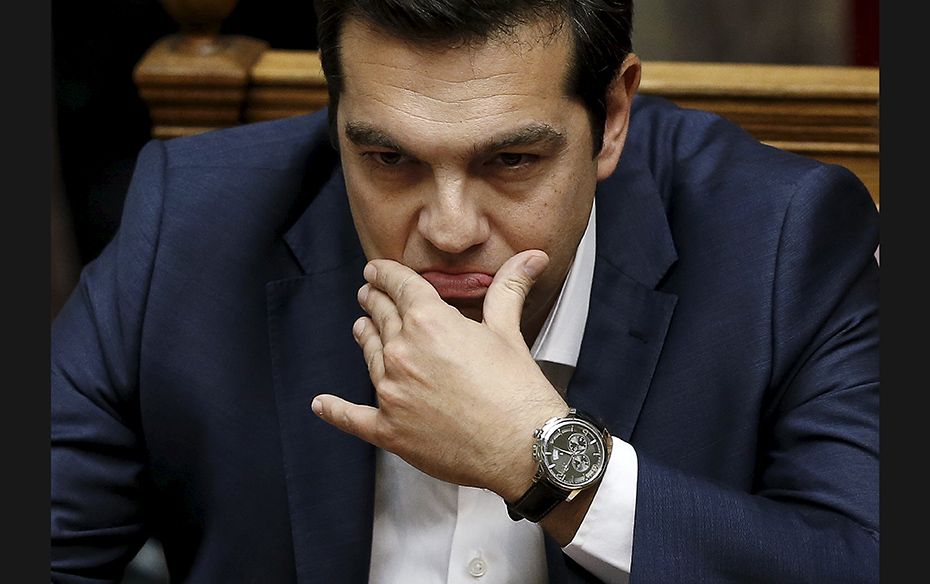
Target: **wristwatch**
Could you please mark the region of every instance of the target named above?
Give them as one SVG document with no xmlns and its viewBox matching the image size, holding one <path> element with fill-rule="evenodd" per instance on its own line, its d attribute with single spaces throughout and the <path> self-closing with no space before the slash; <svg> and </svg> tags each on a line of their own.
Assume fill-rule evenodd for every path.
<svg viewBox="0 0 930 584">
<path fill-rule="evenodd" d="M 541 428 L 535 429 L 532 454 L 538 465 L 533 484 L 516 502 L 507 504 L 509 516 L 516 521 L 526 519 L 532 522 L 540 521 L 561 502 L 573 500 L 579 493 L 596 485 L 603 477 L 610 455 L 612 444 L 611 433 L 589 415 L 572 408 L 565 417 L 553 417 L 546 421 Z"/>
</svg>

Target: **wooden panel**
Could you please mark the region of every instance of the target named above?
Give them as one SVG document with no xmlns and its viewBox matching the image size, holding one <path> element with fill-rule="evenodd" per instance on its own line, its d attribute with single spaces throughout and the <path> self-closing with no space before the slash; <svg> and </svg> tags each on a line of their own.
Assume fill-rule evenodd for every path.
<svg viewBox="0 0 930 584">
<path fill-rule="evenodd" d="M 261 121 L 310 113 L 328 105 L 328 94 L 326 83 L 317 52 L 272 50 L 265 52 L 252 69 L 252 77 L 245 104 L 244 121 L 248 122 Z"/>
<path fill-rule="evenodd" d="M 159 125 L 152 128 L 152 137 L 160 139 L 169 139 L 198 134 L 209 131 L 219 129 L 215 126 L 203 126 L 189 125 L 179 126 Z"/>
<path fill-rule="evenodd" d="M 326 87 L 326 82 L 317 51 L 269 50 L 264 53 L 252 69 L 252 82 L 256 85 L 290 85 Z"/>
<path fill-rule="evenodd" d="M 854 99 L 869 102 L 877 102 L 879 95 L 879 69 L 862 67 L 805 66 L 753 64 L 650 61 L 644 63 L 641 91 L 669 96 L 680 96 L 693 95 L 727 97 L 762 97 L 784 99 L 816 98 L 830 100 Z"/>
<path fill-rule="evenodd" d="M 153 136 L 166 137 L 169 127 L 173 133 L 180 128 L 189 128 L 181 135 L 198 133 L 205 128 L 218 128 L 240 123 L 253 65 L 268 48 L 267 42 L 240 36 L 226 36 L 218 37 L 175 34 L 162 39 L 149 49 L 134 69 L 134 80 L 141 96 L 147 104 L 153 124 Z"/>
<path fill-rule="evenodd" d="M 684 107 L 706 110 L 730 119 L 766 143 L 827 162 L 842 164 L 862 178 L 878 206 L 879 202 L 879 73 L 878 68 L 644 61 L 640 93 L 663 96 Z M 237 123 L 261 121 L 306 114 L 326 106 L 328 95 L 317 51 L 263 50 L 251 62 L 246 83 L 241 86 L 244 95 L 230 93 L 230 85 L 178 66 L 174 73 L 161 69 L 158 84 L 140 84 L 141 90 L 150 103 L 156 122 L 153 134 L 164 138 Z M 239 64 L 252 57 L 254 53 L 240 50 Z"/>
</svg>

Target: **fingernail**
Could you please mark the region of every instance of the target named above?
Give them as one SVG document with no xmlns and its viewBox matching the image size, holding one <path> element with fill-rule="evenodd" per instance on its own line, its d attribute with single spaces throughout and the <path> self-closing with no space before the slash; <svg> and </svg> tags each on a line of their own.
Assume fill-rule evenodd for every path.
<svg viewBox="0 0 930 584">
<path fill-rule="evenodd" d="M 530 278 L 534 279 L 544 270 L 547 265 L 547 261 L 544 255 L 533 255 L 525 261 L 523 267 L 525 272 Z"/>
<path fill-rule="evenodd" d="M 359 289 L 357 297 L 360 303 L 364 303 L 367 299 L 370 289 L 370 284 L 365 284 Z"/>
<path fill-rule="evenodd" d="M 352 329 L 355 336 L 358 337 L 364 332 L 366 325 L 364 319 L 358 319 L 354 324 Z"/>
<path fill-rule="evenodd" d="M 364 269 L 363 274 L 366 280 L 370 282 L 376 278 L 377 274 L 377 269 L 372 263 L 368 263 Z"/>
<path fill-rule="evenodd" d="M 314 398 L 311 404 L 311 408 L 313 412 L 322 417 L 323 415 L 323 406 L 322 401 L 318 398 Z"/>
</svg>

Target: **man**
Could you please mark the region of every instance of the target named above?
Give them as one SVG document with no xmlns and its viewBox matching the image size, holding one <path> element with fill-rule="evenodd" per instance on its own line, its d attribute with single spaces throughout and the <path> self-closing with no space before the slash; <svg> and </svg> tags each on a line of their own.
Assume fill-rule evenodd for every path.
<svg viewBox="0 0 930 584">
<path fill-rule="evenodd" d="M 148 534 L 161 538 L 173 580 L 284 582 L 584 582 L 715 582 L 876 581 L 878 548 L 878 385 L 877 216 L 866 190 L 848 171 L 771 149 L 715 116 L 635 97 L 642 67 L 629 48 L 630 2 L 342 2 L 318 1 L 321 55 L 331 92 L 328 113 L 148 145 L 140 156 L 119 234 L 99 260 L 89 267 L 53 329 L 53 581 L 112 581 Z"/>
</svg>

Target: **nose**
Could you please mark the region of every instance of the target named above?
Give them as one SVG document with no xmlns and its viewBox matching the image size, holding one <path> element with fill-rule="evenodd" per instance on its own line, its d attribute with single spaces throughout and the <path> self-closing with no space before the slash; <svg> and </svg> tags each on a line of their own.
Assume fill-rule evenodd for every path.
<svg viewBox="0 0 930 584">
<path fill-rule="evenodd" d="M 486 241 L 490 235 L 490 227 L 488 219 L 483 210 L 478 197 L 468 192 L 466 181 L 455 179 L 437 180 L 435 190 L 429 194 L 428 201 L 421 209 L 418 219 L 418 229 L 422 236 L 438 249 L 448 253 L 461 253 Z"/>
</svg>

